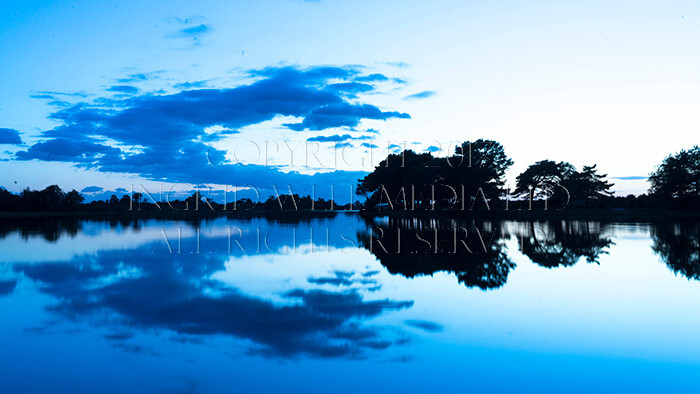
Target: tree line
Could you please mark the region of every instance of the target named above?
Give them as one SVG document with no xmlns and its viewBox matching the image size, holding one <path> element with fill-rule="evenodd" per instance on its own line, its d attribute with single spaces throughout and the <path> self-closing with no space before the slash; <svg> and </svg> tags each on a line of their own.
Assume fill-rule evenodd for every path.
<svg viewBox="0 0 700 394">
<path fill-rule="evenodd" d="M 435 157 L 429 153 L 417 153 L 411 150 L 389 155 L 369 174 L 359 181 L 357 192 L 366 198 L 364 208 L 368 210 L 488 210 L 496 208 L 509 209 L 532 209 L 534 204 L 541 208 L 558 209 L 565 207 L 621 207 L 686 209 L 699 208 L 700 148 L 696 147 L 670 155 L 661 163 L 649 177 L 651 187 L 646 195 L 618 197 L 610 189 L 615 185 L 607 180 L 607 174 L 600 174 L 596 164 L 587 165 L 578 170 L 571 163 L 544 159 L 530 165 L 516 177 L 515 187 L 511 190 L 505 186 L 507 170 L 513 165 L 513 160 L 508 157 L 502 144 L 494 140 L 478 139 L 455 146 L 454 153 L 446 157 Z"/>
<path fill-rule="evenodd" d="M 501 143 L 486 138 L 455 145 L 454 153 L 446 157 L 436 157 L 429 153 L 417 153 L 411 150 L 389 155 L 370 173 L 358 181 L 356 193 L 364 197 L 364 203 L 340 204 L 332 200 L 314 199 L 308 196 L 293 195 L 271 196 L 265 201 L 242 199 L 224 204 L 207 199 L 197 191 L 185 199 L 162 202 L 148 201 L 139 193 L 85 203 L 85 197 L 75 190 L 65 192 L 56 184 L 41 190 L 26 189 L 15 195 L 0 186 L 0 211 L 39 211 L 44 212 L 77 211 L 169 210 L 178 211 L 225 211 L 230 210 L 253 211 L 346 210 L 362 208 L 368 210 L 467 210 L 518 209 L 577 207 L 610 207 L 697 209 L 700 205 L 700 148 L 696 146 L 667 156 L 649 176 L 650 187 L 648 193 L 640 195 L 616 196 L 610 189 L 615 185 L 607 180 L 607 174 L 600 174 L 596 164 L 584 166 L 579 170 L 569 162 L 544 159 L 530 165 L 516 177 L 516 184 L 512 190 L 506 187 L 506 173 L 513 164 Z"/>
<path fill-rule="evenodd" d="M 508 204 L 522 205 L 536 199 L 559 205 L 576 201 L 588 206 L 590 201 L 610 196 L 613 184 L 606 180 L 606 174 L 599 174 L 596 165 L 584 166 L 580 172 L 570 163 L 547 160 L 537 161 L 516 177 L 516 187 L 512 191 L 505 187 L 507 170 L 513 165 L 513 160 L 508 157 L 502 144 L 492 140 L 479 139 L 475 141 L 467 141 L 455 147 L 454 154 L 446 157 L 435 157 L 428 153 L 419 154 L 409 150 L 390 155 L 377 166 L 374 171 L 359 181 L 358 193 L 366 197 L 365 209 L 385 209 L 424 210 L 447 209 L 467 210 L 490 209 Z"/>
<path fill-rule="evenodd" d="M 0 211 L 9 212 L 110 212 L 133 211 L 150 211 L 212 213 L 230 211 L 331 211 L 360 209 L 359 203 L 349 204 L 341 204 L 331 199 L 318 198 L 313 200 L 310 196 L 302 196 L 295 194 L 271 195 L 264 201 L 257 201 L 247 198 L 243 198 L 225 203 L 218 202 L 201 194 L 199 190 L 183 199 L 176 199 L 164 201 L 154 201 L 137 192 L 119 197 L 113 194 L 106 200 L 97 200 L 86 203 L 84 196 L 75 190 L 65 192 L 57 185 L 52 185 L 42 190 L 31 190 L 27 188 L 18 194 L 13 194 L 0 186 Z"/>
</svg>

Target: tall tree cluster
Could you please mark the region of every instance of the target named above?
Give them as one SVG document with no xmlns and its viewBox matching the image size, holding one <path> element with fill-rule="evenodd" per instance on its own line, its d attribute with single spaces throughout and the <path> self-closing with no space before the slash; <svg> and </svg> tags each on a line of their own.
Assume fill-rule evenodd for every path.
<svg viewBox="0 0 700 394">
<path fill-rule="evenodd" d="M 590 200 L 596 200 L 606 197 L 610 197 L 614 193 L 609 190 L 615 185 L 606 180 L 607 174 L 598 174 L 597 165 L 585 166 L 579 171 L 571 164 L 567 162 L 556 162 L 549 160 L 543 160 L 529 166 L 524 172 L 517 176 L 515 194 L 520 196 L 528 195 L 532 198 L 545 198 L 558 202 L 581 201 L 587 206 Z"/>
<path fill-rule="evenodd" d="M 663 161 L 649 177 L 650 186 L 650 193 L 656 196 L 666 199 L 673 199 L 691 197 L 697 197 L 699 193 L 700 171 L 700 147 L 694 146 L 693 148 L 675 153 L 666 157 Z"/>
<path fill-rule="evenodd" d="M 507 170 L 513 165 L 513 160 L 508 157 L 502 144 L 492 140 L 479 139 L 475 141 L 467 141 L 455 147 L 454 154 L 447 157 L 434 157 L 429 153 L 418 153 L 408 150 L 398 154 L 391 154 L 371 173 L 359 181 L 358 193 L 367 198 L 365 206 L 371 209 L 376 207 L 403 210 L 445 208 L 467 210 L 482 207 L 490 208 L 505 199 L 509 191 L 504 188 Z M 563 201 L 578 200 L 587 205 L 589 201 L 611 196 L 612 183 L 606 180 L 607 175 L 598 173 L 596 165 L 586 166 L 579 172 L 571 163 L 543 160 L 529 166 L 517 179 L 514 197 Z"/>
<path fill-rule="evenodd" d="M 448 207 L 461 206 L 471 206 L 477 198 L 486 202 L 498 198 L 503 192 L 506 171 L 514 163 L 506 154 L 502 145 L 496 141 L 480 139 L 472 142 L 468 141 L 455 147 L 454 154 L 447 157 L 435 157 L 428 153 L 417 153 L 411 150 L 406 150 L 398 154 L 391 154 L 377 166 L 375 170 L 359 181 L 357 193 L 367 198 L 366 206 L 390 205 L 393 209 L 429 209 L 438 206 Z"/>
</svg>

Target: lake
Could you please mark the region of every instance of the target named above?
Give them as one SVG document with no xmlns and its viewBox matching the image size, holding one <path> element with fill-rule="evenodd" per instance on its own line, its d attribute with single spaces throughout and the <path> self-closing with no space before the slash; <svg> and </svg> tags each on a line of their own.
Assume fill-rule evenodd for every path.
<svg viewBox="0 0 700 394">
<path fill-rule="evenodd" d="M 81 220 L 69 217 L 6 219 L 0 220 L 0 350 L 0 392 L 288 392 L 563 391 L 692 391 L 700 369 L 700 225 L 696 222 L 627 223 L 553 220 L 533 222 L 511 221 L 363 218 L 353 213 L 309 218 L 220 218 L 198 221 L 156 220 Z"/>
</svg>

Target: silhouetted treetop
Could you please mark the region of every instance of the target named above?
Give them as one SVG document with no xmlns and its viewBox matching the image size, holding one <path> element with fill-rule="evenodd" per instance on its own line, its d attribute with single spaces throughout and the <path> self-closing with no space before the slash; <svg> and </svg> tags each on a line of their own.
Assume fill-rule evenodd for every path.
<svg viewBox="0 0 700 394">
<path fill-rule="evenodd" d="M 556 162 L 549 160 L 542 160 L 531 165 L 523 172 L 516 177 L 516 188 L 514 193 L 519 195 L 528 194 L 531 188 L 534 188 L 536 195 L 543 195 L 546 193 L 543 186 L 551 187 L 561 184 L 564 180 L 569 178 L 576 172 L 574 166 L 566 162 Z"/>
<path fill-rule="evenodd" d="M 681 198 L 691 196 L 697 196 L 699 192 L 698 185 L 700 181 L 700 147 L 696 146 L 688 150 L 681 150 L 680 152 L 667 156 L 664 160 L 648 178 L 651 184 L 650 193 L 659 197 L 668 199 L 675 198 Z"/>
<path fill-rule="evenodd" d="M 543 160 L 529 166 L 524 172 L 517 176 L 516 188 L 514 192 L 517 195 L 527 195 L 532 192 L 532 197 L 541 197 L 564 201 L 571 200 L 582 200 L 586 202 L 590 199 L 597 199 L 612 196 L 611 188 L 615 185 L 606 180 L 607 174 L 598 174 L 597 165 L 585 166 L 580 172 L 571 164 L 567 162 L 556 162 L 549 160 Z"/>
<path fill-rule="evenodd" d="M 374 171 L 359 181 L 357 193 L 367 198 L 366 207 L 374 207 L 381 204 L 399 205 L 401 209 L 432 208 L 436 205 L 451 206 L 471 204 L 478 197 L 488 200 L 498 199 L 502 195 L 506 171 L 514 163 L 506 154 L 502 145 L 495 141 L 480 139 L 473 142 L 467 141 L 455 147 L 455 154 L 447 157 L 435 157 L 428 153 L 418 154 L 408 149 L 398 154 L 391 154 L 376 167 Z"/>
<path fill-rule="evenodd" d="M 597 174 L 597 165 L 591 166 L 584 166 L 581 172 L 576 171 L 563 181 L 562 185 L 566 187 L 573 199 L 595 199 L 612 196 L 614 193 L 609 190 L 615 185 L 606 180 L 607 174 Z"/>
</svg>

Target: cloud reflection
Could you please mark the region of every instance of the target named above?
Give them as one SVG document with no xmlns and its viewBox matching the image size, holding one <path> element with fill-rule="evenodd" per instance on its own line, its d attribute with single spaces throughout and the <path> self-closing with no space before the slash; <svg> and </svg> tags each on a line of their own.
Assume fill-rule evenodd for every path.
<svg viewBox="0 0 700 394">
<path fill-rule="evenodd" d="M 66 261 L 15 264 L 12 271 L 36 282 L 41 291 L 54 297 L 58 301 L 48 309 L 60 317 L 73 321 L 85 321 L 108 330 L 104 337 L 122 349 L 145 349 L 130 330 L 167 330 L 187 338 L 223 335 L 251 341 L 249 352 L 270 357 L 292 357 L 296 356 L 362 358 L 370 351 L 384 349 L 405 341 L 405 332 L 373 324 L 369 320 L 389 312 L 412 307 L 413 302 L 384 299 L 366 300 L 362 286 L 377 283 L 363 273 L 337 271 L 327 278 L 308 278 L 312 288 L 296 288 L 281 294 L 283 303 L 246 293 L 211 278 L 215 272 L 223 270 L 231 255 L 222 252 L 204 253 L 166 253 L 152 243 L 128 250 L 102 250 L 95 253 L 81 255 Z M 194 250 L 195 239 L 183 239 L 183 250 Z M 344 285 L 348 287 L 327 289 L 323 285 Z"/>
</svg>

